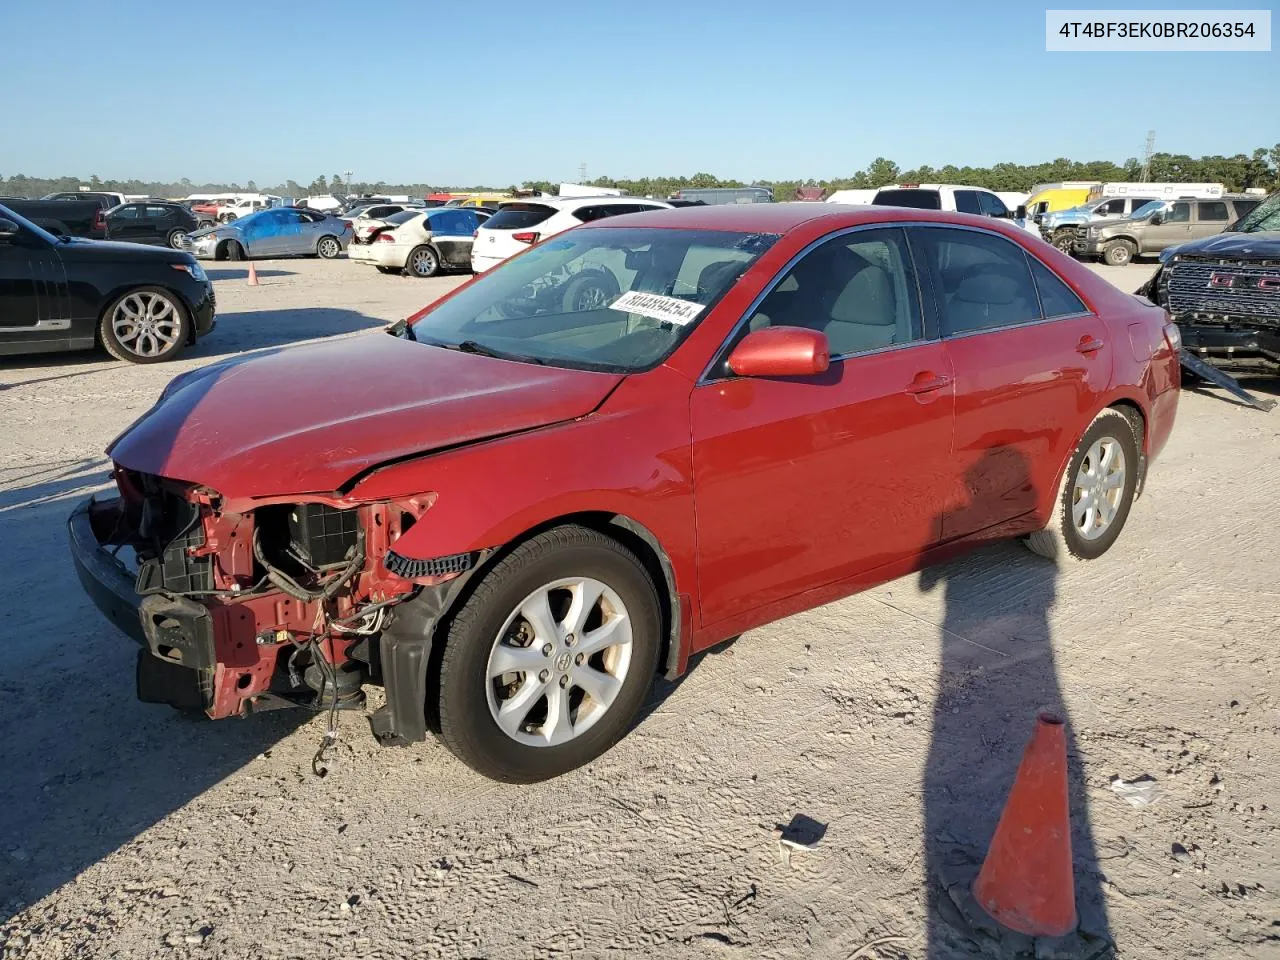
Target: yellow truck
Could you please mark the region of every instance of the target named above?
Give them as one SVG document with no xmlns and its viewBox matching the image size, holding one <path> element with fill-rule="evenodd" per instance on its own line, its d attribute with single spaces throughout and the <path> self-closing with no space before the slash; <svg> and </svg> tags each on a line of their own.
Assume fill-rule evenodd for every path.
<svg viewBox="0 0 1280 960">
<path fill-rule="evenodd" d="M 1101 185 L 1099 181 L 1071 181 L 1067 182 L 1040 184 L 1034 187 L 1026 202 L 1027 217 L 1039 224 L 1044 214 L 1076 207 L 1086 202 L 1092 189 Z"/>
</svg>

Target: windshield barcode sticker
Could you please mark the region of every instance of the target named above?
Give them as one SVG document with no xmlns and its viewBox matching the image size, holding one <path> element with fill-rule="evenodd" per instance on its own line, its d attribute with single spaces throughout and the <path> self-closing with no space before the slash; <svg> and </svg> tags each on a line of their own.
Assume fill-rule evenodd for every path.
<svg viewBox="0 0 1280 960">
<path fill-rule="evenodd" d="M 610 304 L 610 309 L 636 314 L 680 325 L 684 325 L 693 321 L 703 309 L 703 305 L 668 296 L 637 291 L 629 291 Z"/>
</svg>

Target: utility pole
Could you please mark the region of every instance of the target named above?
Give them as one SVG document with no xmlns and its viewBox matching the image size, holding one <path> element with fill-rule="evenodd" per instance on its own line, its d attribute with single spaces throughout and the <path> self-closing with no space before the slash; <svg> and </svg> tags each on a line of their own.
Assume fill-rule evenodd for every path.
<svg viewBox="0 0 1280 960">
<path fill-rule="evenodd" d="M 1145 148 L 1144 159 L 1139 181 L 1144 183 L 1149 182 L 1151 163 L 1154 152 L 1156 134 L 1156 130 L 1150 130 L 1147 135 Z"/>
</svg>

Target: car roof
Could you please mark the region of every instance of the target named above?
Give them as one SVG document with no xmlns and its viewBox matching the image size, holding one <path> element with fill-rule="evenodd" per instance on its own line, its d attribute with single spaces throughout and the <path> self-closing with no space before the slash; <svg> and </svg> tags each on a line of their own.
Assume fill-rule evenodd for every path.
<svg viewBox="0 0 1280 960">
<path fill-rule="evenodd" d="M 634 203 L 638 202 L 649 203 L 666 207 L 666 200 L 657 200 L 645 197 L 619 196 L 605 194 L 594 196 L 557 197 L 542 197 L 520 198 L 508 201 L 502 201 L 501 205 L 525 203 L 542 205 L 558 209 L 569 209 L 584 205 L 619 203 Z"/>
<path fill-rule="evenodd" d="M 1004 222 L 987 217 L 924 209 L 803 202 L 731 204 L 683 207 L 630 214 L 623 218 L 607 218 L 592 222 L 589 226 L 609 228 L 660 227 L 679 229 L 783 234 L 814 221 L 823 221 L 831 230 L 868 223 L 923 221 L 977 225 L 1005 234 Z M 1026 233 L 1018 228 L 1012 228 L 1014 233 Z"/>
</svg>

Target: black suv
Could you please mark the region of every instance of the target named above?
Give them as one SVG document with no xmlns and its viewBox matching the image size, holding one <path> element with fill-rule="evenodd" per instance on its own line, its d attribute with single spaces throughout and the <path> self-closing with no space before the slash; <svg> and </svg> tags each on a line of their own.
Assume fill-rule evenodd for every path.
<svg viewBox="0 0 1280 960">
<path fill-rule="evenodd" d="M 172 359 L 187 345 L 213 329 L 215 320 L 214 290 L 203 269 L 189 253 L 130 244 L 55 236 L 0 204 L 0 356 L 104 347 L 115 358 L 142 364 Z"/>
<path fill-rule="evenodd" d="M 125 203 L 108 210 L 105 216 L 106 224 L 106 239 L 149 244 L 160 244 L 176 249 L 182 249 L 185 236 L 199 229 L 199 220 L 193 212 L 178 203 L 155 201 Z"/>
</svg>

